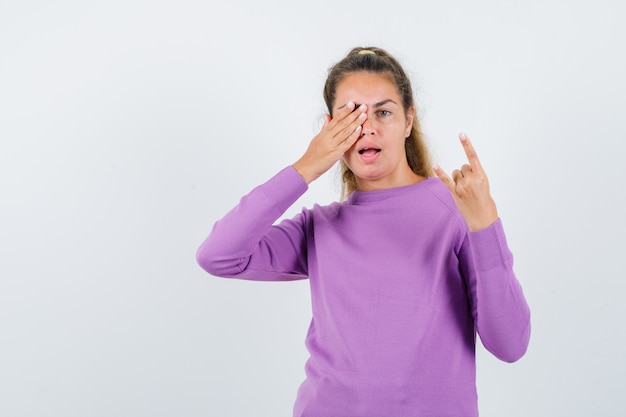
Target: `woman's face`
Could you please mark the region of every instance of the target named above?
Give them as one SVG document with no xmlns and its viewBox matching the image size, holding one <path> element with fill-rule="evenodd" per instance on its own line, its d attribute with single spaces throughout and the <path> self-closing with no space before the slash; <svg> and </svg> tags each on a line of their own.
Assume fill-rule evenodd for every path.
<svg viewBox="0 0 626 417">
<path fill-rule="evenodd" d="M 358 189 L 364 191 L 408 185 L 416 182 L 416 176 L 408 165 L 404 143 L 411 131 L 414 112 L 412 107 L 407 115 L 404 110 L 398 90 L 394 83 L 385 75 L 369 72 L 356 72 L 346 76 L 337 86 L 333 113 L 351 101 L 357 105 L 366 104 L 368 117 L 362 126 L 362 137 L 343 155 L 343 161 L 355 175 Z"/>
</svg>

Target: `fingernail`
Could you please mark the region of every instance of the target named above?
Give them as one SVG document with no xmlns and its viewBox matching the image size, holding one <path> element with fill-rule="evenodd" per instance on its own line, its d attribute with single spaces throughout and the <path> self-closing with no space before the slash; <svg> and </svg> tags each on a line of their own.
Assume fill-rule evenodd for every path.
<svg viewBox="0 0 626 417">
<path fill-rule="evenodd" d="M 347 107 L 350 109 L 354 108 L 355 103 L 354 103 L 351 101 L 350 100 L 347 104 Z"/>
<path fill-rule="evenodd" d="M 355 132 L 359 132 L 362 128 L 362 126 L 360 125 L 358 125 L 355 130 Z"/>
<path fill-rule="evenodd" d="M 460 140 L 465 141 L 467 139 L 467 135 L 463 132 L 462 131 L 459 135 Z"/>
<path fill-rule="evenodd" d="M 359 110 L 363 111 L 363 112 L 367 110 L 367 106 L 365 104 L 361 104 L 359 108 Z"/>
<path fill-rule="evenodd" d="M 359 119 L 362 120 L 364 120 L 366 117 L 367 116 L 366 113 L 362 113 L 359 115 Z"/>
<path fill-rule="evenodd" d="M 433 164 L 432 168 L 434 171 L 438 171 L 439 169 L 439 165 L 437 164 Z"/>
</svg>

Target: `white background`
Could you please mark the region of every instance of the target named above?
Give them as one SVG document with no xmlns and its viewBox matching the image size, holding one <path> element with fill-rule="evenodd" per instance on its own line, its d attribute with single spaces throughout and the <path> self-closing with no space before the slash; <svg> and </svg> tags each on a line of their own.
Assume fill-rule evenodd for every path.
<svg viewBox="0 0 626 417">
<path fill-rule="evenodd" d="M 219 279 L 206 274 L 195 264 L 195 250 L 219 218 L 247 191 L 297 159 L 319 127 L 324 111 L 321 91 L 328 67 L 354 46 L 376 45 L 386 48 L 402 62 L 413 79 L 423 125 L 437 161 L 449 172 L 465 162 L 456 134 L 465 130 L 473 140 L 488 174 L 516 261 L 516 270 L 532 310 L 532 337 L 528 355 L 513 365 L 501 363 L 478 346 L 478 385 L 481 416 L 623 416 L 626 411 L 625 282 L 624 114 L 626 110 L 625 15 L 620 1 L 369 1 L 261 2 L 165 1 L 1 1 L 0 11 L 0 416 L 221 416 L 289 416 L 307 356 L 303 341 L 310 317 L 308 283 L 258 283 Z M 334 172 L 319 179 L 287 215 L 313 204 L 336 200 L 339 188 Z"/>
</svg>

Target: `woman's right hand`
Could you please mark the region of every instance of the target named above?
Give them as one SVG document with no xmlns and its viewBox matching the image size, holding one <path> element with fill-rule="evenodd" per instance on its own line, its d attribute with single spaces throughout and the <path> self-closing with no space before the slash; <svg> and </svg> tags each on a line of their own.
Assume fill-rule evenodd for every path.
<svg viewBox="0 0 626 417">
<path fill-rule="evenodd" d="M 309 184 L 330 169 L 357 140 L 361 137 L 362 125 L 367 118 L 367 106 L 363 104 L 354 112 L 355 103 L 349 102 L 337 110 L 334 119 L 329 114 L 325 115 L 325 123 L 321 130 L 311 141 L 305 153 L 293 166 L 296 170 L 305 180 Z"/>
</svg>

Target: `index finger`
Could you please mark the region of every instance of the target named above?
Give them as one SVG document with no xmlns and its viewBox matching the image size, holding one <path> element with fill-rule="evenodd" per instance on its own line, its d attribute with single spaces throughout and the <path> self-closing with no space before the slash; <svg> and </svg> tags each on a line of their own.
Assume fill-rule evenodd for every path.
<svg viewBox="0 0 626 417">
<path fill-rule="evenodd" d="M 358 106 L 355 102 L 351 101 L 350 101 L 346 103 L 338 107 L 337 107 L 335 112 L 339 111 L 343 109 L 346 109 L 347 111 L 344 110 L 344 113 L 348 114 L 357 108 Z"/>
<path fill-rule="evenodd" d="M 347 103 L 336 108 L 333 115 L 331 115 L 332 119 L 336 124 L 344 120 L 348 120 L 352 121 L 356 119 L 362 113 L 366 111 L 366 106 L 362 104 L 358 104 L 352 101 L 347 102 Z"/>
<path fill-rule="evenodd" d="M 461 142 L 468 160 L 469 164 L 474 171 L 483 171 L 483 169 L 479 159 L 477 153 L 472 144 L 468 136 L 464 133 L 460 133 L 459 138 Z"/>
</svg>

